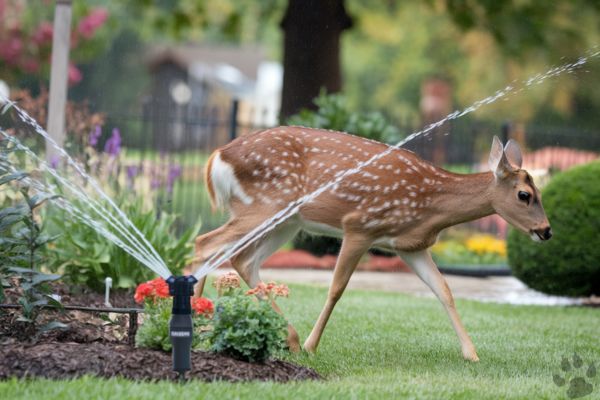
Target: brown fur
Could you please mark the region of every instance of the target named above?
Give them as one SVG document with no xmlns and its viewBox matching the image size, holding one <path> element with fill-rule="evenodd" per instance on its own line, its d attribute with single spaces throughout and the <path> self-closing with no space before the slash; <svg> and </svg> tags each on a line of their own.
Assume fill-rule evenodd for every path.
<svg viewBox="0 0 600 400">
<path fill-rule="evenodd" d="M 448 172 L 421 159 L 410 151 L 390 148 L 384 144 L 338 132 L 298 127 L 279 127 L 243 136 L 219 149 L 222 161 L 233 167 L 235 178 L 252 203 L 246 204 L 235 196 L 231 196 L 229 206 L 233 218 L 225 225 L 196 239 L 198 259 L 202 262 L 224 246 L 232 244 L 253 228 L 290 203 L 334 180 L 338 175 L 387 150 L 388 154 L 352 175 L 347 176 L 336 185 L 301 207 L 298 215 L 292 217 L 267 236 L 259 239 L 231 260 L 233 266 L 252 288 L 259 282 L 258 270 L 263 260 L 282 243 L 290 239 L 302 227 L 343 234 L 343 242 L 326 305 L 304 346 L 314 352 L 335 304 L 342 294 L 359 259 L 369 247 L 376 246 L 399 252 L 441 300 L 459 337 L 465 358 L 477 361 L 475 349 L 460 321 L 449 288 L 426 250 L 435 242 L 440 231 L 448 227 L 498 212 L 512 224 L 526 232 L 538 232 L 549 227 L 542 205 L 539 192 L 528 174 L 520 168 L 520 150 L 515 142 L 509 142 L 506 151 L 495 137 L 490 158 L 494 172 L 461 175 Z M 206 182 L 213 203 L 215 195 L 210 175 L 214 153 L 208 162 Z M 298 348 L 297 335 L 290 325 L 290 348 Z M 520 190 L 531 194 L 531 202 L 526 204 L 517 198 Z"/>
</svg>

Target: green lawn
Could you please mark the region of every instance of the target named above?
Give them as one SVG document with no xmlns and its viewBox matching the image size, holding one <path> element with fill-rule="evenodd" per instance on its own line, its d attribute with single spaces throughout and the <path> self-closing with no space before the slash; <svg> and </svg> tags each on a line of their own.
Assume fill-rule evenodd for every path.
<svg viewBox="0 0 600 400">
<path fill-rule="evenodd" d="M 352 290 L 346 293 L 335 310 L 316 356 L 302 354 L 288 357 L 296 362 L 313 367 L 325 377 L 325 381 L 287 384 L 260 383 L 238 384 L 216 383 L 190 383 L 182 385 L 169 383 L 147 383 L 89 378 L 65 382 L 55 382 L 42 380 L 1 382 L 0 387 L 1 398 L 10 399 L 81 399 L 135 398 L 139 399 L 198 398 L 284 398 L 288 399 L 305 398 L 429 398 L 433 399 L 566 398 L 566 389 L 555 386 L 551 373 L 558 372 L 562 357 L 578 353 L 586 363 L 600 361 L 600 309 L 498 305 L 458 300 L 457 306 L 478 350 L 480 363 L 470 363 L 462 360 L 457 339 L 439 303 L 435 300 L 390 293 Z M 291 298 L 280 303 L 303 339 L 307 336 L 326 296 L 326 289 L 304 286 L 292 286 Z M 592 381 L 595 392 L 586 398 L 600 398 L 600 373 Z M 392 279 L 402 279 L 400 274 Z"/>
</svg>

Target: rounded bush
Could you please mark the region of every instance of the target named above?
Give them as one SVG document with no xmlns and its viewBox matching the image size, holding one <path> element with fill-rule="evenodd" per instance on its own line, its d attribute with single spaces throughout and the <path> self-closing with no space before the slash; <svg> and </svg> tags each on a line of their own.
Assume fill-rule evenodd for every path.
<svg viewBox="0 0 600 400">
<path fill-rule="evenodd" d="M 600 161 L 576 167 L 555 176 L 543 190 L 543 203 L 553 231 L 553 239 L 540 243 L 533 242 L 528 236 L 513 229 L 508 236 L 508 260 L 516 277 L 532 288 L 549 294 L 575 296 L 600 295 Z"/>
</svg>

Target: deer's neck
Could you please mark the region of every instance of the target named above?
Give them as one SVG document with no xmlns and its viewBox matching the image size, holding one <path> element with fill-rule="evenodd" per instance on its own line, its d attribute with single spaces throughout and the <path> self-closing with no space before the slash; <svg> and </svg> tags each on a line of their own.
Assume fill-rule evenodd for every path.
<svg viewBox="0 0 600 400">
<path fill-rule="evenodd" d="M 436 209 L 439 228 L 442 229 L 461 223 L 470 221 L 493 214 L 495 212 L 492 206 L 492 194 L 491 190 L 494 179 L 492 172 L 461 175 L 456 175 L 451 184 L 444 185 L 439 195 Z"/>
</svg>

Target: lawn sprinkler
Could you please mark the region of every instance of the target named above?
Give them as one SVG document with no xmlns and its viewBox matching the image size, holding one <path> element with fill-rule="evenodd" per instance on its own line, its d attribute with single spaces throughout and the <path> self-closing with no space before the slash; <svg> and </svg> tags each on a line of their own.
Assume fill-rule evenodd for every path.
<svg viewBox="0 0 600 400">
<path fill-rule="evenodd" d="M 193 294 L 194 289 L 194 284 L 197 283 L 197 278 L 191 276 L 170 276 L 166 281 L 169 287 L 169 293 L 173 298 L 172 314 L 170 321 L 169 333 L 172 345 L 172 355 L 173 369 L 182 379 L 185 375 L 185 372 L 191 370 L 191 348 L 193 336 L 193 325 L 191 313 L 191 303 L 190 299 Z"/>
</svg>

